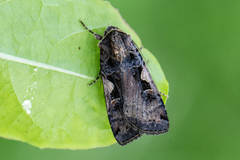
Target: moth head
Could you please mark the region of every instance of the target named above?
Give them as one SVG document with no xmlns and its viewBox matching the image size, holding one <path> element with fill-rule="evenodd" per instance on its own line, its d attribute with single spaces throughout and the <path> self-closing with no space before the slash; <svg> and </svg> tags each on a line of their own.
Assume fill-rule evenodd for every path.
<svg viewBox="0 0 240 160">
<path fill-rule="evenodd" d="M 108 26 L 106 30 L 105 31 L 103 36 L 107 35 L 107 34 L 113 30 L 119 30 L 119 28 L 112 26 Z"/>
</svg>

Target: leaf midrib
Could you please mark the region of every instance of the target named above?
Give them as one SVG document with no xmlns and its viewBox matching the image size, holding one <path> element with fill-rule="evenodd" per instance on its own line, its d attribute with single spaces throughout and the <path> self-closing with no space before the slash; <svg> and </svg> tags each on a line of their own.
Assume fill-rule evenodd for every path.
<svg viewBox="0 0 240 160">
<path fill-rule="evenodd" d="M 92 77 L 89 77 L 89 76 L 78 73 L 68 70 L 61 68 L 46 64 L 30 60 L 23 58 L 22 58 L 15 56 L 0 52 L 0 59 L 1 59 L 5 60 L 19 63 L 23 64 L 37 67 L 50 70 L 60 72 L 66 74 L 75 76 L 87 79 L 92 79 L 92 80 L 96 78 Z"/>
</svg>

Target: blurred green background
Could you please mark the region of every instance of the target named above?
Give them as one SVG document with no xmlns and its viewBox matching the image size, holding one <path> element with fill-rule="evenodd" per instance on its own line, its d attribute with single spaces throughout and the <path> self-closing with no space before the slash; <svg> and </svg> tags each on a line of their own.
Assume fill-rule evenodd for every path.
<svg viewBox="0 0 240 160">
<path fill-rule="evenodd" d="M 115 144 L 109 147 L 75 151 L 69 150 L 39 149 L 25 143 L 4 139 L 0 139 L 0 160 L 16 160 L 21 159 L 28 160 L 33 159 L 37 160 L 48 159 L 55 160 L 76 159 L 96 159 L 113 160 L 129 159 L 133 160 L 148 159 L 173 160 L 190 159 L 199 160 L 201 159 L 236 160 L 240 159 L 240 115 L 240 107 L 238 99 L 240 95 L 240 66 L 240 1 L 231 1 L 222 0 L 214 1 L 204 0 L 200 1 L 184 0 L 179 1 L 155 0 L 150 1 L 140 0 L 136 1 L 122 0 L 108 0 L 114 7 L 119 9 L 120 13 L 129 25 L 134 29 L 141 39 L 144 46 L 152 52 L 156 56 L 160 63 L 170 84 L 170 97 L 166 105 L 170 121 L 170 129 L 167 134 L 158 136 L 144 136 L 138 140 L 124 147 Z"/>
</svg>

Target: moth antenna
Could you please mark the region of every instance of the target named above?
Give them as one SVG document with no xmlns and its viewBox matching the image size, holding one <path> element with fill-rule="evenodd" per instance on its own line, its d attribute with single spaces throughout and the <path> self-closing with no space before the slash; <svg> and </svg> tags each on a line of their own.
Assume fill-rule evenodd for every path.
<svg viewBox="0 0 240 160">
<path fill-rule="evenodd" d="M 161 95 L 167 97 L 165 98 L 169 98 L 169 96 L 164 94 L 161 92 L 160 93 Z"/>
<path fill-rule="evenodd" d="M 89 86 L 97 82 L 101 74 L 101 69 L 97 77 L 92 83 L 91 83 L 87 85 Z"/>
<path fill-rule="evenodd" d="M 133 44 L 137 47 L 137 48 L 140 54 L 143 58 L 145 60 L 146 62 L 146 60 L 144 56 L 141 51 L 143 48 L 143 46 L 139 47 L 138 46 L 132 39 Z"/>
<path fill-rule="evenodd" d="M 145 61 L 145 64 L 149 66 L 148 67 L 150 70 L 151 68 L 148 64 L 149 62 L 149 60 L 146 60 L 146 59 L 142 53 L 141 51 L 143 48 L 143 46 L 140 47 L 140 49 L 134 41 L 132 41 L 137 48 L 139 52 Z M 160 93 L 161 95 L 166 97 L 168 100 L 169 96 L 164 94 L 161 92 Z"/>
<path fill-rule="evenodd" d="M 139 47 L 137 45 L 134 41 L 132 41 L 137 48 L 140 54 L 145 62 L 145 63 L 148 67 L 150 69 L 152 68 L 148 65 L 149 61 L 150 60 L 147 60 L 144 56 L 141 51 L 143 48 L 143 46 Z"/>
<path fill-rule="evenodd" d="M 98 34 L 95 33 L 86 27 L 84 23 L 80 20 L 79 20 L 81 24 L 82 24 L 85 29 L 86 29 L 95 36 L 95 39 L 100 40 L 102 39 L 102 36 Z"/>
</svg>

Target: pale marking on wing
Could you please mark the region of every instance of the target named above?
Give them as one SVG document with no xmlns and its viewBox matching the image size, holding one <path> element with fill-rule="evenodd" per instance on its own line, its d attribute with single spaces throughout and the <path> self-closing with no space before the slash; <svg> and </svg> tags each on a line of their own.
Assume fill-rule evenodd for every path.
<svg viewBox="0 0 240 160">
<path fill-rule="evenodd" d="M 141 79 L 146 81 L 149 82 L 149 74 L 146 68 L 147 67 L 143 67 L 141 75 Z"/>
<path fill-rule="evenodd" d="M 106 83 L 108 91 L 108 93 L 111 93 L 113 91 L 114 87 L 114 85 L 111 81 L 107 80 Z"/>
</svg>

